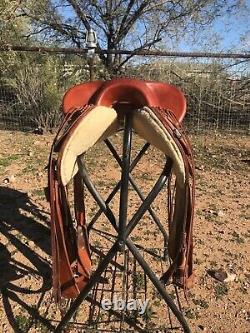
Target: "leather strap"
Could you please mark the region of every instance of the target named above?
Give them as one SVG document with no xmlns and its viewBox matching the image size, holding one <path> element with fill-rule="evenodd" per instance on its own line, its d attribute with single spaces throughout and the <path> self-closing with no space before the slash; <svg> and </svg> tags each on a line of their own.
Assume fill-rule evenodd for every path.
<svg viewBox="0 0 250 333">
<path fill-rule="evenodd" d="M 54 295 L 57 301 L 62 297 L 73 298 L 77 296 L 89 280 L 91 272 L 91 262 L 87 230 L 86 226 L 84 200 L 84 189 L 81 177 L 78 173 L 74 176 L 73 182 L 74 196 L 74 218 L 72 218 L 69 206 L 68 197 L 68 189 L 62 185 L 60 174 L 61 156 L 71 132 L 88 113 L 92 110 L 94 106 L 85 106 L 80 108 L 76 108 L 67 113 L 61 125 L 53 143 L 50 155 L 49 164 L 49 196 L 51 211 L 51 234 L 52 256 L 53 283 Z M 151 108 L 171 136 L 178 148 L 183 158 L 186 178 L 184 187 L 185 203 L 183 221 L 176 226 L 176 237 L 173 241 L 169 243 L 169 252 L 171 256 L 172 263 L 166 273 L 162 276 L 161 280 L 166 284 L 172 275 L 174 283 L 185 289 L 191 286 L 193 282 L 193 276 L 192 258 L 193 252 L 192 233 L 194 198 L 194 165 L 191 147 L 181 125 L 171 111 L 157 107 Z M 173 210 L 174 203 L 172 199 L 170 187 L 168 192 L 169 200 L 169 225 L 170 235 L 173 228 Z"/>
<path fill-rule="evenodd" d="M 186 178 L 185 185 L 185 198 L 186 196 L 184 211 L 184 217 L 182 225 L 178 226 L 178 231 L 176 232 L 177 238 L 175 240 L 177 251 L 175 251 L 175 257 L 172 257 L 172 263 L 167 271 L 163 275 L 161 278 L 162 282 L 167 283 L 172 275 L 175 284 L 185 289 L 192 287 L 194 281 L 193 266 L 193 241 L 192 232 L 194 208 L 194 198 L 195 194 L 194 191 L 195 187 L 194 172 L 194 162 L 190 143 L 181 125 L 178 121 L 173 113 L 169 110 L 165 110 L 161 108 L 153 108 L 154 112 L 159 118 L 178 147 L 181 153 L 184 162 Z M 169 207 L 170 216 L 169 225 L 170 233 L 171 231 L 171 224 L 173 219 L 172 208 Z M 172 201 L 170 205 L 173 205 Z"/>
<path fill-rule="evenodd" d="M 67 139 L 71 129 L 94 107 L 92 106 L 84 106 L 86 107 L 73 109 L 72 112 L 66 115 L 61 125 L 53 143 L 50 155 L 49 164 L 49 185 L 50 193 L 49 197 L 51 212 L 51 236 L 52 258 L 53 285 L 54 295 L 57 302 L 63 297 L 72 298 L 76 297 L 89 280 L 91 269 L 90 253 L 89 248 L 85 217 L 85 212 L 83 198 L 83 185 L 80 176 L 76 174 L 73 181 L 75 215 L 75 219 L 72 218 L 69 207 L 68 196 L 68 191 L 61 183 L 60 178 L 59 167 L 58 169 L 60 152 L 66 139 Z M 76 222 L 74 227 L 74 219 Z"/>
</svg>

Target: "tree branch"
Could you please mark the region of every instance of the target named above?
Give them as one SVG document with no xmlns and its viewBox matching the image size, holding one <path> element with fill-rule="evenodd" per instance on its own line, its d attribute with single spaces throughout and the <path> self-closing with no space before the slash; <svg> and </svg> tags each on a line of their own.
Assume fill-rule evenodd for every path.
<svg viewBox="0 0 250 333">
<path fill-rule="evenodd" d="M 136 52 L 147 48 L 150 49 L 150 47 L 151 47 L 162 40 L 163 39 L 160 38 L 156 39 L 150 42 L 145 43 L 138 48 L 137 48 L 133 51 Z M 127 55 L 126 59 L 119 64 L 118 69 L 121 69 L 122 66 L 124 66 L 124 64 L 128 62 L 134 55 L 135 54 L 132 54 L 128 56 Z"/>
<path fill-rule="evenodd" d="M 148 5 L 150 2 L 150 0 L 144 0 L 139 7 L 133 14 L 127 22 L 126 26 L 125 24 L 123 28 L 124 29 L 121 29 L 118 36 L 117 37 L 117 42 L 121 42 L 119 41 L 124 38 L 127 34 L 133 25 L 136 21 L 142 14 L 144 10 Z"/>
<path fill-rule="evenodd" d="M 79 36 L 76 35 L 78 34 L 74 34 L 72 30 L 72 26 L 65 25 L 62 23 L 58 23 L 54 21 L 54 22 L 42 19 L 39 17 L 30 13 L 27 13 L 27 12 L 23 10 L 23 13 L 19 15 L 26 16 L 36 22 L 38 22 L 42 25 L 44 25 L 48 27 L 49 30 L 49 27 L 54 30 L 65 36 L 69 37 L 78 47 L 81 47 L 81 45 L 79 41 Z M 68 27 L 71 29 L 66 29 L 64 28 Z"/>
<path fill-rule="evenodd" d="M 92 28 L 91 27 L 86 16 L 82 10 L 81 9 L 77 2 L 78 1 L 72 0 L 67 0 L 71 5 L 73 9 L 74 9 L 76 14 L 82 22 L 84 25 L 87 31 L 88 31 Z M 102 54 L 101 53 L 100 58 L 105 62 L 107 58 Z M 97 49 L 100 50 L 101 50 L 101 48 L 98 42 L 97 43 Z"/>
<path fill-rule="evenodd" d="M 78 1 L 72 0 L 67 0 L 70 4 L 79 18 L 83 24 L 85 26 L 86 30 L 90 30 L 91 27 L 86 17 L 86 16 L 79 6 L 77 2 Z"/>
</svg>

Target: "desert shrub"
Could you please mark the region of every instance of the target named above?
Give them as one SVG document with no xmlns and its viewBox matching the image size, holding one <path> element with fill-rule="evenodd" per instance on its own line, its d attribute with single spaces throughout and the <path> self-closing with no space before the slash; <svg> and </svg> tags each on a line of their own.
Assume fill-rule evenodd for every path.
<svg viewBox="0 0 250 333">
<path fill-rule="evenodd" d="M 42 127 L 45 131 L 57 126 L 61 115 L 60 108 L 61 101 L 64 93 L 68 88 L 80 82 L 89 80 L 89 73 L 85 61 L 80 57 L 42 55 L 38 53 L 33 54 L 23 53 L 9 52 L 0 55 L 0 105 L 2 110 L 4 110 L 0 116 L 0 123 L 3 115 L 8 128 L 8 123 L 15 123 L 20 128 L 27 128 Z"/>
<path fill-rule="evenodd" d="M 21 55 L 9 54 L 9 58 L 5 60 L 5 66 L 0 66 L 1 78 L 1 86 L 4 87 L 1 92 L 3 96 L 0 96 L 0 100 L 2 107 L 5 103 L 5 107 L 8 111 L 8 116 L 14 120 L 25 125 L 29 124 L 30 127 L 42 127 L 45 131 L 57 125 L 60 115 L 59 111 L 61 99 L 64 89 L 61 84 L 60 59 L 52 57 L 44 56 L 39 59 L 29 55 Z"/>
<path fill-rule="evenodd" d="M 6 86 L 13 91 L 15 96 L 14 103 L 12 101 L 12 107 L 13 115 L 19 118 L 23 118 L 35 127 L 41 127 L 47 130 L 56 125 L 59 119 L 59 111 L 62 89 L 60 86 L 60 74 L 59 65 L 56 60 L 50 58 L 46 58 L 45 61 L 38 63 L 32 63 L 31 58 L 23 58 L 23 61 L 16 65 L 13 65 L 13 72 L 10 77 L 5 76 L 5 82 Z"/>
</svg>

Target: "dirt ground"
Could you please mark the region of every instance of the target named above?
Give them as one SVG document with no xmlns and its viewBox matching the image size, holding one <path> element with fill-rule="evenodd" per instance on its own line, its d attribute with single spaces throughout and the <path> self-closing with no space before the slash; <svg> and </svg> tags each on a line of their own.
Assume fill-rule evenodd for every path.
<svg viewBox="0 0 250 333">
<path fill-rule="evenodd" d="M 188 292 L 188 303 L 182 295 L 183 310 L 193 332 L 226 333 L 232 332 L 243 333 L 250 332 L 250 299 L 249 294 L 250 278 L 249 247 L 250 229 L 249 223 L 250 213 L 250 194 L 249 179 L 250 145 L 249 137 L 242 135 L 220 135 L 212 133 L 204 135 L 191 135 L 196 163 L 196 201 L 194 231 L 195 255 L 194 263 L 197 279 L 194 288 Z M 45 199 L 43 190 L 47 183 L 46 165 L 53 135 L 39 135 L 16 132 L 0 131 L 0 276 L 1 300 L 0 313 L 0 332 L 51 332 L 60 316 L 51 296 L 51 270 L 49 220 L 49 206 Z M 119 178 L 119 169 L 114 161 L 109 163 L 107 147 L 99 146 L 88 153 L 87 165 L 95 182 L 102 190 L 102 195 L 106 197 Z M 147 192 L 154 181 L 156 175 L 160 173 L 161 164 L 156 152 L 153 148 L 142 160 L 133 174 L 134 180 Z M 139 246 L 157 250 L 162 242 L 159 233 L 146 213 L 143 222 L 132 235 L 132 239 Z M 152 207 L 166 225 L 165 197 L 162 193 Z M 220 269 L 228 273 L 231 281 L 227 282 L 219 282 L 212 275 Z M 135 194 L 130 194 L 129 211 L 130 217 L 140 203 Z M 97 232 L 92 234 L 91 241 L 95 246 L 109 246 L 109 240 L 102 244 Z M 88 217 L 94 216 L 94 208 L 89 196 L 86 200 Z M 158 309 L 153 321 L 162 324 L 163 309 Z M 110 229 L 103 217 L 97 226 L 108 233 Z M 77 314 L 77 321 L 84 319 L 85 315 L 84 310 Z M 73 328 L 70 332 L 84 332 L 89 330 Z M 140 147 L 142 143 L 139 139 L 135 139 L 135 147 Z M 112 203 L 111 208 L 115 210 L 118 204 L 117 200 Z M 114 137 L 115 145 L 119 144 L 120 137 Z M 154 305 L 158 306 L 163 303 L 154 301 Z M 156 264 L 151 264 L 156 271 Z"/>
</svg>

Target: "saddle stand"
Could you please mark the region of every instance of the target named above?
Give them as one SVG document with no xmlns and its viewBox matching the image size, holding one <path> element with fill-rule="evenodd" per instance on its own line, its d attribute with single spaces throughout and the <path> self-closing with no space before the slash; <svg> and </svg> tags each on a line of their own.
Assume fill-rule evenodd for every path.
<svg viewBox="0 0 250 333">
<path fill-rule="evenodd" d="M 127 285 L 127 291 L 131 289 L 135 282 L 132 266 L 139 268 L 141 280 L 136 283 L 144 288 L 144 301 L 149 288 L 149 280 L 156 296 L 164 302 L 172 314 L 167 316 L 176 318 L 185 333 L 191 331 L 179 306 L 174 303 L 173 296 L 167 291 L 171 278 L 176 292 L 179 287 L 185 290 L 190 287 L 193 281 L 192 262 L 192 231 L 194 184 L 192 155 L 189 144 L 180 124 L 186 110 L 185 99 L 180 91 L 174 87 L 166 84 L 124 79 L 118 79 L 103 83 L 99 81 L 82 84 L 71 88 L 66 94 L 63 101 L 64 120 L 56 137 L 51 151 L 49 181 L 51 212 L 51 230 L 54 294 L 58 302 L 62 296 L 74 300 L 54 331 L 61 332 L 85 300 L 90 300 L 89 311 L 93 313 L 93 306 L 103 302 L 109 273 L 111 281 L 111 304 L 114 299 L 114 291 L 118 284 Z M 90 178 L 85 161 L 87 150 L 97 142 L 103 141 L 121 168 L 121 178 L 107 198 L 103 198 Z M 147 152 L 151 144 L 166 157 L 162 172 L 146 197 L 133 180 L 132 173 L 140 160 Z M 138 245 L 136 238 L 131 235 L 146 214 L 150 216 L 157 230 L 153 249 Z M 113 233 L 100 230 L 100 235 L 107 237 L 110 245 L 107 252 L 98 251 L 91 241 L 97 220 L 103 214 L 109 222 Z M 169 328 L 160 329 L 155 326 L 141 325 L 142 321 L 130 316 L 128 308 L 121 315 L 122 320 L 130 323 L 134 331 L 145 332 L 165 332 L 174 327 L 172 323 Z M 166 207 L 168 206 L 167 222 L 161 222 L 152 208 L 152 204 L 160 193 L 164 192 L 167 186 Z M 99 207 L 97 212 L 87 225 L 83 199 L 86 195 L 85 186 Z M 130 186 L 134 189 L 142 203 L 129 219 L 129 202 Z M 122 153 L 120 157 L 109 137 L 123 129 Z M 147 141 L 132 161 L 134 132 Z M 72 218 L 72 211 L 70 203 L 69 184 L 73 179 L 73 189 L 75 218 Z M 162 261 L 168 267 L 159 275 L 149 256 L 162 265 Z M 116 214 L 110 203 L 118 191 L 120 191 L 119 203 Z M 94 298 L 101 283 L 102 287 L 99 303 Z M 116 276 L 119 270 L 123 275 L 118 283 Z M 128 292 L 122 295 L 128 303 Z M 99 253 L 99 263 L 93 258 Z M 161 248 L 161 254 L 157 253 L 156 248 Z M 123 263 L 119 262 L 118 257 L 123 257 Z M 126 332 L 125 328 L 120 328 L 119 332 Z M 116 314 L 110 310 L 109 317 Z M 110 331 L 115 332 L 115 326 L 111 327 Z M 102 332 L 109 332 L 107 326 Z M 135 298 L 139 295 L 134 293 Z"/>
</svg>

